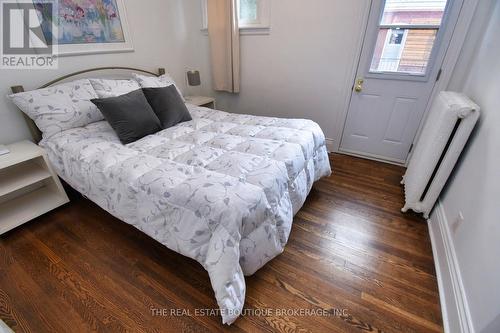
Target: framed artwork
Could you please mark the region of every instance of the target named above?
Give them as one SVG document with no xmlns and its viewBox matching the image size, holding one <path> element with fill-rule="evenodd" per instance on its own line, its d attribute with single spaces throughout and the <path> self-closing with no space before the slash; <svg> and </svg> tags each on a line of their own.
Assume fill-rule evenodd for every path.
<svg viewBox="0 0 500 333">
<path fill-rule="evenodd" d="M 45 11 L 46 1 L 40 0 L 33 0 L 34 5 L 40 15 L 42 32 L 45 36 L 52 35 L 53 39 L 57 41 L 58 56 L 104 53 L 130 52 L 134 50 L 128 26 L 124 0 L 58 0 L 54 16 Z M 58 29 L 52 29 L 54 25 Z"/>
</svg>

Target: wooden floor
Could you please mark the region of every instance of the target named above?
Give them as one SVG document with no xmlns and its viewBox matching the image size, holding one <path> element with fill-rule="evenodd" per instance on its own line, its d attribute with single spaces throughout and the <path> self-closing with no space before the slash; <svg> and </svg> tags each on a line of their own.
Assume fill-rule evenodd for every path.
<svg viewBox="0 0 500 333">
<path fill-rule="evenodd" d="M 0 237 L 0 318 L 17 332 L 85 332 L 90 331 L 113 332 L 212 332 L 225 330 L 236 332 L 442 332 L 442 323 L 437 285 L 429 236 L 425 221 L 415 215 L 400 213 L 403 195 L 399 184 L 403 168 L 341 155 L 331 155 L 334 175 L 316 183 L 304 207 L 296 216 L 289 241 L 284 252 L 247 280 L 246 309 L 267 312 L 267 316 L 249 315 L 238 319 L 231 327 L 222 326 L 220 316 L 197 316 L 204 309 L 217 309 L 207 273 L 194 261 L 175 253 L 124 223 L 112 217 L 89 201 L 78 196 L 69 204 Z M 302 316 L 297 312 L 279 316 L 278 312 L 307 311 L 323 309 L 329 316 Z M 176 316 L 170 315 L 170 309 L 179 309 Z"/>
</svg>

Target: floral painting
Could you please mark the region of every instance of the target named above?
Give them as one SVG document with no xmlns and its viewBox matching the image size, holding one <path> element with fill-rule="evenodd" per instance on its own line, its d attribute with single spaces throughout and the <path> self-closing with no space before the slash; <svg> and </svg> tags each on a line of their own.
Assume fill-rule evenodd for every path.
<svg viewBox="0 0 500 333">
<path fill-rule="evenodd" d="M 56 17 L 52 18 L 46 11 L 46 2 L 40 1 L 33 1 L 36 8 L 39 14 L 43 32 L 45 36 L 52 35 L 52 24 L 57 25 L 57 36 L 53 36 L 59 45 L 76 44 L 111 43 L 121 43 L 125 42 L 125 37 L 116 0 L 60 0 L 58 3 Z"/>
</svg>

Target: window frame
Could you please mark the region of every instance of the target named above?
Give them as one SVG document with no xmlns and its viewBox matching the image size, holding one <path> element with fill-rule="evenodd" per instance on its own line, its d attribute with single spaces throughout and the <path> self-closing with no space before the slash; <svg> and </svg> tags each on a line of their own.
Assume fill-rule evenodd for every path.
<svg viewBox="0 0 500 333">
<path fill-rule="evenodd" d="M 449 17 L 450 11 L 455 0 L 448 0 L 446 5 L 440 25 L 402 24 L 382 24 L 386 0 L 382 0 L 379 9 L 379 16 L 376 27 L 371 34 L 372 41 L 370 58 L 372 61 L 375 50 L 379 31 L 383 29 L 397 29 L 420 30 L 424 29 L 437 30 L 436 36 L 434 41 L 429 59 L 427 65 L 425 73 L 421 74 L 400 72 L 384 71 L 371 71 L 371 61 L 368 61 L 367 67 L 365 70 L 365 78 L 417 81 L 428 81 L 434 69 L 436 62 L 438 48 L 436 46 L 441 42 L 445 32 Z"/>
<path fill-rule="evenodd" d="M 241 35 L 252 35 L 269 34 L 271 27 L 270 23 L 271 19 L 271 5 L 270 0 L 257 0 L 257 9 L 258 11 L 257 16 L 257 20 L 253 21 L 243 22 L 239 21 L 239 29 Z M 202 31 L 208 34 L 207 0 L 201 0 L 202 14 Z M 239 14 L 239 5 L 241 1 L 237 0 L 238 10 Z"/>
<path fill-rule="evenodd" d="M 403 54 L 406 41 L 408 34 L 408 30 L 395 29 L 389 28 L 384 43 L 381 53 L 381 59 L 379 60 L 381 63 L 385 52 L 388 45 L 399 45 L 398 55 L 398 59 Z M 397 44 L 395 43 L 393 44 L 389 41 L 391 41 L 392 33 L 393 31 L 402 32 L 403 32 L 401 39 L 401 42 Z M 386 71 L 372 71 L 371 68 L 371 64 L 370 66 L 370 73 L 382 73 L 389 72 L 396 73 L 398 72 Z M 373 55 L 372 57 L 372 63 L 373 61 Z M 381 27 L 379 30 L 382 29 Z M 379 65 L 380 67 L 380 62 Z"/>
</svg>

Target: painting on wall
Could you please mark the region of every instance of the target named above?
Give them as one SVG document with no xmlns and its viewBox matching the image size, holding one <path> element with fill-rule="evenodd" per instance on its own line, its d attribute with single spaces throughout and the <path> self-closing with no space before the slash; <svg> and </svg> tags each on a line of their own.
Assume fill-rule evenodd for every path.
<svg viewBox="0 0 500 333">
<path fill-rule="evenodd" d="M 57 41 L 58 55 L 67 55 L 110 52 L 122 52 L 133 51 L 133 47 L 130 39 L 123 0 L 58 0 L 55 16 L 45 12 L 46 1 L 33 1 L 40 18 L 42 31 L 45 36 L 52 35 L 53 39 Z"/>
</svg>

